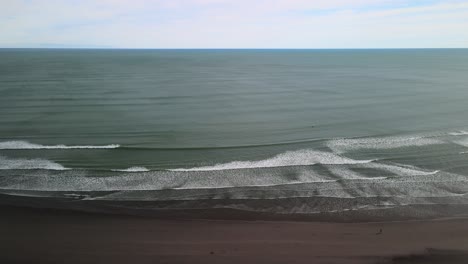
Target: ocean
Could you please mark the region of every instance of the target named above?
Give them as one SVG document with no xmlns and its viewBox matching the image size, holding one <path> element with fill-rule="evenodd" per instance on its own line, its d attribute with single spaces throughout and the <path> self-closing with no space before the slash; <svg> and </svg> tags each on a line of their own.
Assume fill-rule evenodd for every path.
<svg viewBox="0 0 468 264">
<path fill-rule="evenodd" d="M 197 211 L 203 217 L 220 210 L 231 215 L 248 215 L 288 217 L 305 216 L 319 219 L 324 216 L 338 220 L 353 217 L 415 219 L 467 215 L 468 200 L 468 49 L 338 50 L 113 50 L 61 49 L 0 49 L 0 200 L 2 204 L 92 211 L 146 213 L 160 215 Z"/>
</svg>

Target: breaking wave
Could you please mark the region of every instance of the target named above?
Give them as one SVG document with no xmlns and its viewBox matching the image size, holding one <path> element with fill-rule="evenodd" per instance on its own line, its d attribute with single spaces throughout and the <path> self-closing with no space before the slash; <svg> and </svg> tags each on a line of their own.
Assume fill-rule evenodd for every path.
<svg viewBox="0 0 468 264">
<path fill-rule="evenodd" d="M 260 168 L 282 167 L 289 166 L 299 166 L 319 164 L 358 164 L 369 163 L 375 160 L 356 160 L 344 157 L 328 152 L 317 151 L 305 149 L 305 150 L 290 151 L 280 154 L 268 159 L 256 161 L 234 161 L 226 163 L 218 164 L 211 166 L 206 166 L 190 168 L 183 168 L 173 169 L 170 171 L 205 171 L 228 170 L 237 169 Z"/>
<path fill-rule="evenodd" d="M 129 172 L 147 172 L 150 170 L 144 167 L 134 166 L 135 167 L 131 167 L 126 169 L 113 169 L 112 171 Z"/>
<path fill-rule="evenodd" d="M 362 149 L 392 149 L 406 147 L 414 147 L 430 145 L 438 144 L 442 144 L 445 142 L 432 138 L 419 137 L 415 136 L 416 137 L 393 137 L 371 138 L 347 139 L 338 139 L 329 141 L 327 145 L 329 148 L 338 153 L 343 153 L 348 151 L 352 151 Z"/>
<path fill-rule="evenodd" d="M 468 135 L 468 131 L 461 130 L 462 131 L 451 132 L 447 134 L 454 136 Z"/>
<path fill-rule="evenodd" d="M 58 170 L 66 170 L 67 168 L 57 163 L 48 160 L 42 159 L 12 159 L 1 156 L 0 157 L 0 169 L 4 170 L 19 169 L 35 169 Z"/>
<path fill-rule="evenodd" d="M 468 138 L 466 138 L 461 140 L 455 141 L 453 143 L 466 147 L 468 147 Z"/>
<path fill-rule="evenodd" d="M 62 145 L 64 144 L 56 145 L 46 145 L 36 144 L 25 141 L 7 141 L 3 142 L 0 142 L 0 149 L 6 150 L 25 149 L 114 149 L 119 147 L 121 146 L 117 144 L 105 145 Z"/>
</svg>

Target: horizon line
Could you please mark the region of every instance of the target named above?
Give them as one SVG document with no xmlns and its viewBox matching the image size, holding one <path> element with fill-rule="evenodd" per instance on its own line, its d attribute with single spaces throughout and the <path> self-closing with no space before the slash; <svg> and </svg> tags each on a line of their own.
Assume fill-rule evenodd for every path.
<svg viewBox="0 0 468 264">
<path fill-rule="evenodd" d="M 135 48 L 101 47 L 0 47 L 0 49 L 33 49 L 56 50 L 402 50 L 441 49 L 468 49 L 468 47 L 443 47 L 445 48 L 437 47 L 395 47 L 375 48 L 371 47 L 357 48 Z"/>
</svg>

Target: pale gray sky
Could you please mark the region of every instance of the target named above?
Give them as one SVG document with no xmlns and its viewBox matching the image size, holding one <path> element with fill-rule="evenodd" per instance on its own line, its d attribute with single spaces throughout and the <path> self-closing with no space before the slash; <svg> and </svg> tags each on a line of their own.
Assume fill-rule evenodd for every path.
<svg viewBox="0 0 468 264">
<path fill-rule="evenodd" d="M 102 47 L 125 48 L 405 48 L 428 47 L 440 48 L 457 47 L 468 47 L 468 1 L 432 0 L 315 0 L 117 0 L 1 0 L 0 5 L 0 47 Z"/>
</svg>

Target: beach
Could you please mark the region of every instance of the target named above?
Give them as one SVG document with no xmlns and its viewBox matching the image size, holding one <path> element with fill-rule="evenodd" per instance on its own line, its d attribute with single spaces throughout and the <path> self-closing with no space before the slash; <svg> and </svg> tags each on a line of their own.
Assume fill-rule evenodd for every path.
<svg viewBox="0 0 468 264">
<path fill-rule="evenodd" d="M 269 263 L 379 263 L 468 263 L 468 237 L 468 141 L 467 115 L 468 49 L 248 50 L 195 49 L 191 50 L 33 49 L 0 49 L 0 222 L 0 263 Z"/>
<path fill-rule="evenodd" d="M 0 220 L 0 263 L 7 263 L 465 263 L 468 258 L 468 219 L 463 218 L 417 221 L 358 223 L 338 223 L 295 221 L 251 221 L 229 220 L 177 219 L 161 219 L 150 217 L 110 214 L 98 214 L 70 211 L 6 206 L 2 206 L 2 216 Z"/>
</svg>

